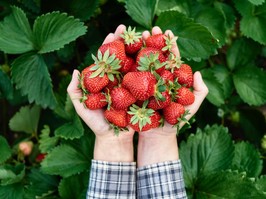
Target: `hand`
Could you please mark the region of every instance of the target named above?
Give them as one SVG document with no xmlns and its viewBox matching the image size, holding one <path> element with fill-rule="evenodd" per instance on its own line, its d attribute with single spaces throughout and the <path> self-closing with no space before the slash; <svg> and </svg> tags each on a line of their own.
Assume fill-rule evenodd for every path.
<svg viewBox="0 0 266 199">
<path fill-rule="evenodd" d="M 173 127 L 173 126 L 166 122 L 165 122 L 163 127 L 153 129 L 143 132 L 139 132 L 138 162 L 139 167 L 147 165 L 154 163 L 172 160 L 178 160 L 178 150 L 177 141 L 176 137 L 177 127 Z M 195 99 L 194 103 L 188 106 L 185 106 L 185 109 L 189 111 L 190 114 L 186 116 L 186 120 L 189 120 L 198 110 L 203 101 L 208 93 L 208 89 L 203 81 L 201 75 L 199 71 L 195 72 L 193 77 L 194 79 L 194 83 L 193 85 L 194 89 L 193 94 L 194 92 Z M 180 53 L 176 43 L 172 45 L 172 50 L 177 57 L 180 57 Z M 152 35 L 163 33 L 159 27 L 153 27 L 152 31 Z M 143 39 L 146 40 L 151 34 L 147 31 L 143 31 Z M 169 29 L 163 34 L 168 35 L 173 39 L 174 35 Z M 186 122 L 179 122 L 179 128 L 182 128 Z"/>
<path fill-rule="evenodd" d="M 84 104 L 79 101 L 82 97 L 82 91 L 78 88 L 79 80 L 78 78 L 80 73 L 76 70 L 74 70 L 71 81 L 67 89 L 67 91 L 71 99 L 77 113 L 96 135 L 95 147 L 94 152 L 94 159 L 97 159 L 109 161 L 133 161 L 133 140 L 134 130 L 129 127 L 129 131 L 121 132 L 120 131 L 119 136 L 116 136 L 113 129 L 110 129 L 109 125 L 104 118 L 103 110 L 90 110 L 84 107 Z M 103 44 L 111 42 L 117 39 L 119 39 L 119 35 L 127 28 L 123 25 L 119 25 L 114 33 L 110 33 L 104 40 Z"/>
</svg>

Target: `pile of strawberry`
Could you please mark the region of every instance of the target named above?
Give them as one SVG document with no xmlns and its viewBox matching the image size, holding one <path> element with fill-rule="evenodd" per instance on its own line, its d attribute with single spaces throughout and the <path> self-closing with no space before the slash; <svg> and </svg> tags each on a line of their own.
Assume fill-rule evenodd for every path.
<svg viewBox="0 0 266 199">
<path fill-rule="evenodd" d="M 132 127 L 136 132 L 146 131 L 164 124 L 164 120 L 173 125 L 178 125 L 179 121 L 183 119 L 188 112 L 183 107 L 194 103 L 194 95 L 191 90 L 193 85 L 193 73 L 191 67 L 180 60 L 172 51 L 172 46 L 176 41 L 176 37 L 172 38 L 163 34 L 151 35 L 147 40 L 143 41 L 141 34 L 130 27 L 122 33 L 120 39 L 101 45 L 98 50 L 97 56 L 92 55 L 94 63 L 82 70 L 80 78 L 80 86 L 83 91 L 83 98 L 82 102 L 91 110 L 100 109 L 104 109 L 104 115 L 109 124 L 117 133 L 121 130 L 125 130 L 128 126 Z"/>
</svg>

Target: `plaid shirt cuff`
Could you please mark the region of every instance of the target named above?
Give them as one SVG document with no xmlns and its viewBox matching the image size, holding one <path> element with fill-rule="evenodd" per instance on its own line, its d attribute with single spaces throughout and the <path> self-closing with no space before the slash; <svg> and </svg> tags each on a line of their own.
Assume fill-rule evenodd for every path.
<svg viewBox="0 0 266 199">
<path fill-rule="evenodd" d="M 183 177 L 181 164 L 180 159 L 176 161 L 172 161 L 159 163 L 150 165 L 137 169 L 137 198 L 140 199 L 159 199 L 157 198 L 164 199 L 187 199 Z"/>
<path fill-rule="evenodd" d="M 136 184 L 136 162 L 108 162 L 104 161 L 92 160 L 91 168 L 89 185 L 87 195 L 87 199 L 135 199 L 136 194 L 135 190 Z"/>
</svg>

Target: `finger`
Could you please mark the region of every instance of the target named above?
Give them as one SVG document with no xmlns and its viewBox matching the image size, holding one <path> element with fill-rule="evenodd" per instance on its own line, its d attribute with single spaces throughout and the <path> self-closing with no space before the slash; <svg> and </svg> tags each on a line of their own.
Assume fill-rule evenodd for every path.
<svg viewBox="0 0 266 199">
<path fill-rule="evenodd" d="M 156 26 L 152 28 L 152 35 L 158 34 L 162 34 L 162 30 L 157 26 Z"/>
<path fill-rule="evenodd" d="M 174 54 L 178 57 L 180 57 L 180 52 L 176 42 L 177 41 L 173 42 L 172 47 L 172 49 L 171 49 Z M 172 39 L 175 37 L 172 31 L 168 30 L 166 30 L 165 33 L 165 35 L 167 35 Z"/>
<path fill-rule="evenodd" d="M 82 97 L 82 93 L 81 89 L 78 88 L 79 82 L 79 76 L 80 74 L 78 70 L 74 70 L 73 72 L 71 81 L 69 85 L 68 86 L 67 91 L 71 98 L 72 97 Z"/>
<path fill-rule="evenodd" d="M 104 40 L 102 44 L 110 43 L 111 42 L 115 40 L 115 37 L 113 33 L 109 33 L 105 39 Z"/>
<path fill-rule="evenodd" d="M 142 37 L 144 41 L 150 36 L 150 32 L 149 31 L 145 31 L 142 33 Z"/>
<path fill-rule="evenodd" d="M 120 35 L 126 30 L 126 26 L 122 24 L 118 26 L 114 34 L 114 38 L 115 40 L 120 39 L 121 39 L 121 36 Z"/>
</svg>

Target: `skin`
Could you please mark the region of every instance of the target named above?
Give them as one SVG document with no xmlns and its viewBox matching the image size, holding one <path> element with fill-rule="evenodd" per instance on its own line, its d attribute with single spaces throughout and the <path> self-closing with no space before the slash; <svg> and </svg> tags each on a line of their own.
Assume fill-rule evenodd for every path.
<svg viewBox="0 0 266 199">
<path fill-rule="evenodd" d="M 96 137 L 94 151 L 94 159 L 111 162 L 133 162 L 134 160 L 133 140 L 134 130 L 128 126 L 129 131 L 124 132 L 120 132 L 119 136 L 115 135 L 113 130 L 109 128 L 109 124 L 104 120 L 103 110 L 93 110 L 85 109 L 83 105 L 79 100 L 82 96 L 82 92 L 78 87 L 79 82 L 78 77 L 80 73 L 76 70 L 74 70 L 71 81 L 67 89 L 67 91 L 71 99 L 77 113 L 91 129 L 95 134 Z M 137 161 L 137 166 L 140 167 L 160 162 L 177 160 L 179 159 L 176 133 L 177 129 L 166 122 L 163 127 L 162 127 L 139 133 L 139 137 Z M 191 112 L 186 118 L 188 120 L 196 113 L 208 93 L 208 89 L 202 79 L 200 72 L 194 72 L 194 88 L 195 102 L 191 105 L 184 107 Z M 108 43 L 120 38 L 120 34 L 127 28 L 123 25 L 119 25 L 114 33 L 109 33 L 102 44 Z M 162 33 L 162 30 L 156 26 L 152 28 L 151 33 L 148 31 L 144 31 L 142 35 L 144 40 L 145 41 L 150 35 Z M 179 58 L 180 56 L 179 49 L 175 43 L 172 50 Z M 174 37 L 173 33 L 169 30 L 165 30 L 164 34 Z M 181 128 L 185 123 L 180 123 L 179 127 Z M 95 122 L 95 121 L 97 121 L 97 126 Z"/>
</svg>

